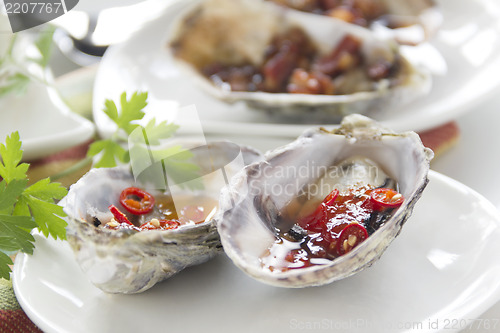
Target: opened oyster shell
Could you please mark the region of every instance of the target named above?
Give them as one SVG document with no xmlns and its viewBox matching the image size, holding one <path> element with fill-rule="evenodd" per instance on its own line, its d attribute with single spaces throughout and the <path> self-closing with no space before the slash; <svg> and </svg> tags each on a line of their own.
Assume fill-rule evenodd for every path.
<svg viewBox="0 0 500 333">
<path fill-rule="evenodd" d="M 249 275 L 265 283 L 285 287 L 302 287 L 326 284 L 349 276 L 373 264 L 400 232 L 402 227 L 411 214 L 428 181 L 427 176 L 433 152 L 423 146 L 417 134 L 413 132 L 397 134 L 387 130 L 368 118 L 358 115 L 352 115 L 345 118 L 339 128 L 330 132 L 322 129 L 307 132 L 292 143 L 267 154 L 265 161 L 254 163 L 234 177 L 230 186 L 223 191 L 220 201 L 218 228 L 224 250 L 236 265 Z M 305 206 L 316 197 L 322 199 L 335 187 L 342 189 L 344 185 L 368 183 L 376 187 L 386 183 L 386 178 L 392 179 L 405 199 L 400 207 L 364 241 L 347 253 L 332 260 L 324 260 L 319 264 L 297 269 L 269 269 L 265 259 L 273 245 L 281 241 L 279 230 L 288 230 L 292 225 L 283 226 L 282 217 Z M 365 178 L 374 173 L 362 172 L 352 179 L 344 179 L 345 166 L 354 166 L 362 171 L 367 167 L 377 164 L 376 177 Z"/>
<path fill-rule="evenodd" d="M 334 19 L 339 19 L 354 24 L 370 28 L 373 31 L 378 34 L 396 39 L 399 43 L 404 44 L 413 45 L 421 43 L 429 39 L 438 29 L 442 22 L 442 15 L 434 0 L 333 0 L 329 1 L 315 0 L 298 1 L 290 0 L 267 0 L 293 9 L 316 14 L 325 15 Z"/>
<path fill-rule="evenodd" d="M 322 120 L 338 119 L 347 114 L 369 112 L 373 115 L 392 106 L 404 104 L 429 91 L 432 79 L 427 71 L 412 65 L 399 53 L 397 42 L 379 39 L 367 29 L 338 20 L 287 9 L 262 0 L 207 0 L 190 7 L 182 14 L 170 33 L 168 45 L 174 58 L 183 69 L 209 93 L 222 100 L 231 103 L 242 101 L 259 110 L 267 110 L 272 116 Z"/>
<path fill-rule="evenodd" d="M 111 293 L 136 293 L 144 291 L 161 281 L 187 267 L 205 262 L 220 252 L 221 246 L 214 220 L 208 219 L 201 223 L 184 225 L 172 230 L 151 230 L 139 231 L 135 229 L 120 229 L 114 230 L 101 227 L 113 218 L 108 207 L 112 205 L 120 207 L 119 196 L 124 189 L 133 186 L 144 188 L 163 188 L 161 184 L 141 183 L 135 180 L 129 166 L 112 168 L 93 169 L 71 187 L 65 201 L 64 209 L 68 216 L 67 236 L 77 262 L 91 282 L 103 291 Z M 241 148 L 228 142 L 220 142 L 192 149 L 193 159 L 200 170 L 200 175 L 208 176 L 194 180 L 202 182 L 203 186 L 198 190 L 189 194 L 196 198 L 195 194 L 211 198 L 217 202 L 220 189 L 225 185 L 224 178 L 230 177 L 244 166 L 261 158 L 259 153 L 249 148 Z M 151 194 L 156 195 L 165 192 L 148 190 Z M 170 194 L 175 188 L 169 185 Z M 222 168 L 224 177 L 218 173 Z"/>
</svg>

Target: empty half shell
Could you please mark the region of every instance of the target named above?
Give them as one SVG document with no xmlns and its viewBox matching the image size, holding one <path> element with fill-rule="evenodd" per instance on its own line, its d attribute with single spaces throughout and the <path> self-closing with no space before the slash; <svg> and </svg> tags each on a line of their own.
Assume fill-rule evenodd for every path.
<svg viewBox="0 0 500 333">
<path fill-rule="evenodd" d="M 347 277 L 368 267 L 378 260 L 389 245 L 400 232 L 402 227 L 410 216 L 428 181 L 427 176 L 433 152 L 423 146 L 417 134 L 413 132 L 397 134 L 382 127 L 372 120 L 360 115 L 346 116 L 339 128 L 329 131 L 322 129 L 308 131 L 294 142 L 266 154 L 266 160 L 252 164 L 236 175 L 221 195 L 218 228 L 224 250 L 236 265 L 251 277 L 268 284 L 285 287 L 302 287 L 320 285 Z M 350 251 L 334 258 L 319 260 L 316 264 L 300 267 L 272 267 L 268 264 L 277 258 L 268 258 L 274 245 L 287 241 L 280 230 L 290 230 L 288 234 L 305 232 L 299 229 L 284 216 L 297 215 L 290 212 L 300 211 L 313 200 L 323 200 L 334 189 L 341 192 L 352 186 L 364 186 L 368 184 L 374 188 L 391 186 L 396 188 L 406 200 L 370 233 L 369 237 Z"/>
</svg>

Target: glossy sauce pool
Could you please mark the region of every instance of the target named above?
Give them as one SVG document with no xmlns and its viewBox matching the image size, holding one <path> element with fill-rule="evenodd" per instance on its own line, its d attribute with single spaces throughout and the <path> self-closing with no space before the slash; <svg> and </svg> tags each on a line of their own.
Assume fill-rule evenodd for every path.
<svg viewBox="0 0 500 333">
<path fill-rule="evenodd" d="M 262 266 L 272 271 L 283 271 L 317 265 L 328 264 L 334 259 L 348 252 L 365 240 L 382 225 L 387 221 L 397 207 L 379 207 L 371 197 L 376 193 L 374 186 L 367 185 L 362 187 L 352 188 L 347 192 L 339 193 L 334 191 L 321 202 L 307 203 L 304 206 L 293 220 L 281 220 L 277 229 L 277 238 L 275 242 L 260 259 Z"/>
<path fill-rule="evenodd" d="M 175 203 L 171 195 L 155 195 L 155 205 L 150 213 L 139 215 L 135 215 L 130 213 L 119 207 L 133 225 L 128 225 L 124 223 L 118 223 L 111 221 L 102 225 L 102 227 L 112 229 L 119 229 L 124 228 L 140 230 L 173 229 L 184 226 L 198 224 L 212 219 L 218 207 L 218 202 L 213 198 L 201 195 L 194 196 L 190 195 L 180 196 L 176 196 Z M 169 227 L 165 227 L 166 222 Z"/>
</svg>

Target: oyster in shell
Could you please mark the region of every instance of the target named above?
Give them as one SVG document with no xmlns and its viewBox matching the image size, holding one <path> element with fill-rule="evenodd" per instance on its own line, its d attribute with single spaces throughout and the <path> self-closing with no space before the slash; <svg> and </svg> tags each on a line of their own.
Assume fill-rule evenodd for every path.
<svg viewBox="0 0 500 333">
<path fill-rule="evenodd" d="M 222 100 L 231 103 L 242 101 L 259 110 L 266 110 L 274 116 L 320 120 L 330 120 L 352 113 L 375 113 L 397 105 L 405 104 L 430 90 L 431 80 L 428 71 L 414 66 L 399 53 L 398 46 L 394 41 L 380 39 L 367 29 L 341 21 L 288 9 L 263 0 L 207 0 L 190 7 L 181 15 L 169 34 L 169 49 L 177 63 L 209 93 Z"/>
<path fill-rule="evenodd" d="M 278 4 L 297 10 L 326 16 L 369 28 L 373 31 L 378 34 L 396 39 L 399 43 L 413 45 L 421 43 L 429 39 L 438 29 L 442 23 L 442 15 L 435 1 L 431 0 L 332 0 L 328 1 L 318 0 L 306 0 L 302 1 L 288 0 L 268 0 Z"/>
<path fill-rule="evenodd" d="M 285 287 L 302 287 L 326 284 L 349 276 L 369 266 L 377 260 L 401 230 L 428 182 L 427 175 L 433 152 L 423 146 L 417 134 L 413 132 L 397 134 L 385 129 L 370 119 L 360 115 L 351 115 L 344 118 L 339 128 L 330 132 L 323 129 L 309 131 L 290 144 L 266 154 L 266 160 L 248 166 L 234 177 L 230 185 L 222 193 L 219 203 L 218 228 L 224 250 L 236 265 L 249 275 L 265 283 Z M 370 184 L 376 187 L 382 186 L 387 187 L 387 179 L 393 180 L 399 191 L 405 198 L 404 202 L 364 241 L 345 254 L 309 267 L 290 269 L 272 269 L 266 258 L 271 248 L 283 239 L 278 230 L 289 230 L 293 225 L 282 225 L 283 217 L 306 206 L 312 200 L 322 200 L 334 187 L 341 190 L 343 186 Z M 346 179 L 342 171 L 332 175 L 331 169 L 341 171 L 348 167 L 352 170 L 367 170 L 374 165 L 378 167 L 377 172 L 354 172 L 358 176 Z"/>
<path fill-rule="evenodd" d="M 129 166 L 112 168 L 94 169 L 90 171 L 71 187 L 65 201 L 64 209 L 68 216 L 67 237 L 78 263 L 91 282 L 103 291 L 111 293 L 136 293 L 144 291 L 161 281 L 187 267 L 205 262 L 220 252 L 221 246 L 214 220 L 209 218 L 200 223 L 183 225 L 174 230 L 151 230 L 139 231 L 135 228 L 113 230 L 99 226 L 102 221 L 103 225 L 112 218 L 108 206 L 113 205 L 120 208 L 119 195 L 126 188 L 133 186 L 145 188 L 155 196 L 164 192 L 153 189 L 163 187 L 136 180 Z M 220 189 L 226 184 L 217 171 L 223 168 L 224 177 L 230 177 L 245 165 L 261 159 L 261 155 L 253 149 L 238 146 L 228 142 L 219 142 L 192 149 L 193 160 L 200 169 L 200 175 L 207 175 L 197 180 L 203 182 L 203 188 L 189 194 L 197 201 L 197 195 L 211 198 L 217 203 Z M 175 190 L 169 185 L 170 194 Z"/>
</svg>

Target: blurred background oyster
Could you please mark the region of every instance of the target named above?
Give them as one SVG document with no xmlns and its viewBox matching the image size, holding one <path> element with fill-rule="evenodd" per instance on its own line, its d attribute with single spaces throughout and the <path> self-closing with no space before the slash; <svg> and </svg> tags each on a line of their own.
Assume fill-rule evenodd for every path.
<svg viewBox="0 0 500 333">
<path fill-rule="evenodd" d="M 262 0 L 207 0 L 190 7 L 179 19 L 178 24 L 169 39 L 169 47 L 183 69 L 209 93 L 222 100 L 231 103 L 242 101 L 253 107 L 280 116 L 324 120 L 340 119 L 344 115 L 352 113 L 375 113 L 379 110 L 406 104 L 429 91 L 431 79 L 428 72 L 411 64 L 399 51 L 398 45 L 392 40 L 381 39 L 367 29 L 343 21 L 287 9 Z"/>
</svg>

